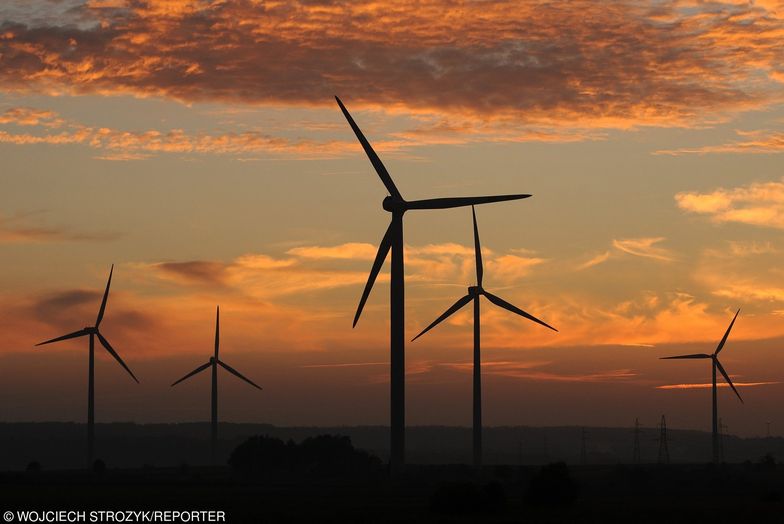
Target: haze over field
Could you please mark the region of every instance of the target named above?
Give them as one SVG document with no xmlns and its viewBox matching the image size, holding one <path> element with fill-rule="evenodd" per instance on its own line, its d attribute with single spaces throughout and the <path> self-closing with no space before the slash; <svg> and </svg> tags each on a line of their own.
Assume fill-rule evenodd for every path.
<svg viewBox="0 0 784 524">
<path fill-rule="evenodd" d="M 490 307 L 482 309 L 485 424 L 630 426 L 636 416 L 651 427 L 666 412 L 669 427 L 706 430 L 709 426 L 709 373 L 700 362 L 669 365 L 658 356 L 712 352 L 737 308 L 742 310 L 721 358 L 747 403 L 741 407 L 728 388 L 719 390 L 720 415 L 735 435 L 783 432 L 784 370 L 784 275 L 781 270 L 784 221 L 784 1 L 527 2 L 309 2 L 118 0 L 11 0 L 0 5 L 0 150 L 3 160 L 0 197 L 0 420 L 84 420 L 86 354 L 82 340 L 34 349 L 32 344 L 83 327 L 96 314 L 110 264 L 115 263 L 112 297 L 101 328 L 142 382 L 136 387 L 104 353 L 97 353 L 97 421 L 176 422 L 208 419 L 209 381 L 205 374 L 172 389 L 168 386 L 212 349 L 214 307 L 220 303 L 222 349 L 265 390 L 252 396 L 238 380 L 221 382 L 221 420 L 295 425 L 387 424 L 389 407 L 388 274 L 386 265 L 356 329 L 350 329 L 355 309 L 388 217 L 378 209 L 386 193 L 332 98 L 340 95 L 408 199 L 481 194 L 532 193 L 528 200 L 479 207 L 487 288 L 560 329 L 557 334 Z M 460 296 L 475 277 L 470 210 L 460 209 L 406 216 L 407 334 L 409 340 Z M 472 319 L 467 309 L 407 348 L 407 423 L 470 425 Z"/>
</svg>

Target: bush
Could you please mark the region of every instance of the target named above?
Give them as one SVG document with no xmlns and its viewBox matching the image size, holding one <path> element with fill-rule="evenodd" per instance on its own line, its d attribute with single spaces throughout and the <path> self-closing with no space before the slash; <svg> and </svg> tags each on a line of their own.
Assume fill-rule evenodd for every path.
<svg viewBox="0 0 784 524">
<path fill-rule="evenodd" d="M 106 465 L 103 460 L 99 459 L 98 459 L 93 462 L 92 469 L 93 473 L 100 475 L 104 474 L 106 470 Z"/>
<path fill-rule="evenodd" d="M 293 442 L 285 443 L 280 439 L 267 436 L 254 436 L 242 443 L 231 453 L 228 463 L 233 469 L 244 475 L 252 476 L 267 472 L 291 469 L 294 461 Z"/>
<path fill-rule="evenodd" d="M 496 512 L 502 509 L 506 503 L 506 498 L 503 488 L 499 482 L 492 482 L 485 485 L 481 485 L 471 482 L 442 482 L 430 497 L 430 507 L 432 511 L 447 514 L 485 513 Z"/>
<path fill-rule="evenodd" d="M 291 441 L 285 443 L 279 439 L 267 436 L 256 436 L 250 438 L 235 448 L 228 461 L 230 466 L 236 471 L 245 476 L 258 476 L 275 472 L 296 471 L 320 475 L 341 475 L 373 472 L 381 469 L 381 460 L 364 451 L 355 449 L 351 443 L 350 438 L 343 436 L 320 435 L 308 438 L 298 445 Z"/>
<path fill-rule="evenodd" d="M 34 460 L 30 462 L 29 462 L 26 467 L 26 473 L 31 474 L 36 474 L 40 473 L 42 469 L 41 465 L 38 461 Z"/>
<path fill-rule="evenodd" d="M 355 449 L 352 444 L 350 438 L 346 436 L 321 435 L 307 438 L 298 447 L 300 462 L 308 471 L 319 474 L 341 474 L 365 472 L 382 467 L 379 459 L 362 450 Z"/>
<path fill-rule="evenodd" d="M 578 486 L 571 477 L 568 467 L 564 462 L 545 465 L 531 480 L 527 493 L 527 500 L 533 504 L 564 506 L 572 504 L 577 497 L 578 493 Z"/>
</svg>

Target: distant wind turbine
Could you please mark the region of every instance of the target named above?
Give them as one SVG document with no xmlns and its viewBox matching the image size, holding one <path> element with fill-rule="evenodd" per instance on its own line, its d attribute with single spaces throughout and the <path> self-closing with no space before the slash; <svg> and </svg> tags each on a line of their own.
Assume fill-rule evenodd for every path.
<svg viewBox="0 0 784 524">
<path fill-rule="evenodd" d="M 405 342 L 404 301 L 403 214 L 409 210 L 424 210 L 443 209 L 527 198 L 531 196 L 527 194 L 469 197 L 440 198 L 412 201 L 405 201 L 382 162 L 339 98 L 335 97 L 340 108 L 389 194 L 382 202 L 383 209 L 391 214 L 391 222 L 381 242 L 354 318 L 353 325 L 356 326 L 364 306 L 383 263 L 391 251 L 390 314 L 390 374 L 390 412 L 391 424 L 390 467 L 393 473 L 398 474 L 405 463 Z"/>
<path fill-rule="evenodd" d="M 89 468 L 93 465 L 94 449 L 94 338 L 97 337 L 101 344 L 131 376 L 138 383 L 139 381 L 106 339 L 99 331 L 99 327 L 104 315 L 108 297 L 113 271 L 112 265 L 96 321 L 94 326 L 89 326 L 77 331 L 37 344 L 39 346 L 69 339 L 85 336 L 89 336 L 88 399 L 87 430 L 87 467 Z"/>
<path fill-rule="evenodd" d="M 262 388 L 219 359 L 219 305 L 216 309 L 216 327 L 215 332 L 214 355 L 204 364 L 198 367 L 178 380 L 171 384 L 172 387 L 185 380 L 211 367 L 212 371 L 211 410 L 211 460 L 215 464 L 217 445 L 218 419 L 218 383 L 217 366 L 219 365 L 232 374 L 256 388 L 261 390 Z"/>
<path fill-rule="evenodd" d="M 473 456 L 474 466 L 478 467 L 482 466 L 482 418 L 480 336 L 480 297 L 485 296 L 489 301 L 497 306 L 535 322 L 557 332 L 555 328 L 489 292 L 483 288 L 483 265 L 481 248 L 475 212 L 472 205 L 472 213 L 475 249 L 477 285 L 468 287 L 468 293 L 454 304 L 413 339 L 415 340 L 471 302 L 473 302 L 474 315 L 473 390 Z"/>
<path fill-rule="evenodd" d="M 744 402 L 719 360 L 718 355 L 723 348 L 738 315 L 740 310 L 738 310 L 732 320 L 724 335 L 713 354 L 695 354 L 667 357 L 661 357 L 661 359 L 711 359 L 712 363 L 712 446 L 713 462 L 718 464 L 720 455 L 719 450 L 719 430 L 718 423 L 717 390 L 716 371 L 719 371 L 742 403 Z"/>
</svg>

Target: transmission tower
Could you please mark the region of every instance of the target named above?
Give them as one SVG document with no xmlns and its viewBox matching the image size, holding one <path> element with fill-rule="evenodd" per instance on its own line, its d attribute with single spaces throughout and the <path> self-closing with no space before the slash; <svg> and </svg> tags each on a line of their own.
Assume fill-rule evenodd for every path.
<svg viewBox="0 0 784 524">
<path fill-rule="evenodd" d="M 633 461 L 634 464 L 640 464 L 641 460 L 640 453 L 640 428 L 639 421 L 636 417 L 635 421 L 634 434 Z"/>
<path fill-rule="evenodd" d="M 666 420 L 664 415 L 662 415 L 660 425 L 659 449 L 658 454 L 658 464 L 669 464 L 670 460 L 667 441 L 667 435 Z"/>
<path fill-rule="evenodd" d="M 580 456 L 581 464 L 585 465 L 587 462 L 587 456 L 586 447 L 587 433 L 585 428 L 583 426 L 581 433 L 581 449 Z"/>
</svg>

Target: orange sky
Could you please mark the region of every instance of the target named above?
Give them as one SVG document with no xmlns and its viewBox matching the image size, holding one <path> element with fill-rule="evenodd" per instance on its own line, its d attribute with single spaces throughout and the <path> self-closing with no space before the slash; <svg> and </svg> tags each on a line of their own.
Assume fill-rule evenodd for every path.
<svg viewBox="0 0 784 524">
<path fill-rule="evenodd" d="M 743 309 L 729 343 L 725 365 L 751 399 L 742 408 L 722 389 L 728 423 L 739 432 L 753 433 L 775 418 L 782 395 L 776 348 L 784 336 L 780 230 L 784 227 L 784 177 L 778 155 L 784 150 L 784 2 L 639 2 L 344 2 L 13 0 L 0 7 L 0 148 L 5 159 L 0 218 L 0 360 L 9 380 L 0 390 L 9 400 L 0 414 L 6 420 L 82 419 L 85 354 L 81 342 L 32 350 L 32 343 L 85 326 L 95 314 L 110 263 L 117 264 L 104 330 L 143 383 L 127 384 L 111 362 L 103 360 L 99 420 L 194 420 L 206 416 L 206 382 L 172 393 L 165 386 L 209 356 L 214 306 L 221 303 L 227 361 L 266 387 L 253 408 L 239 402 L 253 394 L 227 376 L 226 418 L 291 424 L 386 423 L 388 276 L 385 268 L 356 330 L 350 324 L 387 218 L 379 205 L 385 193 L 331 97 L 340 94 L 408 198 L 522 192 L 535 194 L 532 199 L 477 208 L 488 289 L 560 329 L 556 334 L 487 305 L 481 311 L 489 424 L 584 424 L 585 411 L 574 403 L 585 395 L 596 401 L 595 424 L 621 425 L 671 409 L 684 427 L 708 427 L 707 366 L 657 361 L 686 347 L 711 352 L 737 308 Z M 437 213 L 411 213 L 406 222 L 407 334 L 410 339 L 474 283 L 470 216 L 464 209 Z M 467 309 L 408 347 L 410 422 L 468 424 L 472 317 Z M 537 387 L 552 399 L 536 407 L 518 398 Z"/>
</svg>

